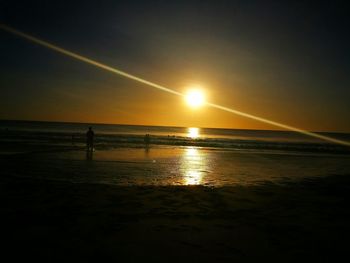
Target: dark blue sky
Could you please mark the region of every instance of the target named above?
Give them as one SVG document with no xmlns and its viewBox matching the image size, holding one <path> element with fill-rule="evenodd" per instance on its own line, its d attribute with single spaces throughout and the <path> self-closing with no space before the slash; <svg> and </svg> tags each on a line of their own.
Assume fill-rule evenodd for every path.
<svg viewBox="0 0 350 263">
<path fill-rule="evenodd" d="M 349 8 L 344 1 L 135 1 L 6 1 L 0 1 L 0 21 L 15 28 L 84 55 L 165 86 L 181 91 L 190 83 L 202 84 L 207 91 L 210 101 L 257 115 L 311 130 L 350 131 L 350 95 Z M 166 125 L 244 128 L 273 128 L 268 126 L 215 110 L 206 109 L 193 113 L 172 96 L 73 60 L 0 30 L 0 75 L 1 95 L 0 119 L 26 119 Z"/>
</svg>

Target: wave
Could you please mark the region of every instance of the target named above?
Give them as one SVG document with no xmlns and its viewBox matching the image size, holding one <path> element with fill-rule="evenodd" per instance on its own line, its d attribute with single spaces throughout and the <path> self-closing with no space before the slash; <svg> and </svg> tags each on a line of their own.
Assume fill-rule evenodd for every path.
<svg viewBox="0 0 350 263">
<path fill-rule="evenodd" d="M 166 135 L 151 135 L 151 141 L 150 143 L 152 147 L 161 146 L 191 146 L 231 150 L 238 150 L 281 151 L 327 153 L 344 154 L 350 154 L 350 148 L 345 146 L 328 143 L 318 142 L 293 141 L 273 140 L 244 139 L 215 137 L 213 138 L 192 138 L 184 136 Z M 41 148 L 57 146 L 66 147 L 70 146 L 79 147 L 84 147 L 86 139 L 85 133 L 55 132 L 21 131 L 0 131 L 0 142 L 3 149 L 20 148 L 30 149 L 31 147 L 36 149 Z M 102 133 L 96 135 L 94 145 L 96 149 L 110 149 L 122 147 L 139 148 L 145 147 L 144 140 L 144 136 L 139 134 L 116 134 Z"/>
</svg>

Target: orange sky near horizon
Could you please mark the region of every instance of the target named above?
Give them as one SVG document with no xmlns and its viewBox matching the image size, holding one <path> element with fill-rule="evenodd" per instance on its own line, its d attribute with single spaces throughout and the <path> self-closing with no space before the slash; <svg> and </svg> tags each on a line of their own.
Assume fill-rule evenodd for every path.
<svg viewBox="0 0 350 263">
<path fill-rule="evenodd" d="M 94 83 L 65 84 L 63 88 L 51 86 L 50 91 L 37 94 L 35 99 L 20 108 L 12 108 L 10 103 L 6 112 L 12 112 L 7 117 L 4 111 L 0 113 L 0 118 L 5 119 L 75 122 L 144 125 L 220 128 L 280 130 L 280 128 L 206 106 L 195 109 L 188 106 L 183 98 L 157 90 L 130 80 L 124 80 L 123 83 L 127 85 L 127 92 L 121 92 L 111 87 L 104 87 L 100 93 L 100 87 L 91 87 Z M 246 95 L 242 87 L 237 86 L 237 88 L 221 93 L 219 88 L 203 85 L 208 101 L 235 109 L 261 117 L 311 131 L 334 131 L 349 132 L 350 128 L 347 122 L 342 126 L 338 125 L 340 121 L 332 117 L 316 114 L 318 109 L 297 107 L 292 101 L 274 101 L 266 99 L 267 95 L 262 99 Z M 184 84 L 176 91 L 185 92 L 189 84 Z M 114 77 L 118 79 L 119 75 Z M 110 76 L 106 77 L 110 80 Z"/>
</svg>

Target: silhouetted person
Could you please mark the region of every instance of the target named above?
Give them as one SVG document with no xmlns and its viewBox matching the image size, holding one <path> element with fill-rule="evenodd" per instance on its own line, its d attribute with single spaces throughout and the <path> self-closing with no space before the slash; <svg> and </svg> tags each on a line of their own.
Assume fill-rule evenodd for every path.
<svg viewBox="0 0 350 263">
<path fill-rule="evenodd" d="M 94 133 L 91 127 L 89 127 L 89 129 L 86 134 L 87 138 L 87 151 L 93 151 L 93 147 Z"/>
</svg>

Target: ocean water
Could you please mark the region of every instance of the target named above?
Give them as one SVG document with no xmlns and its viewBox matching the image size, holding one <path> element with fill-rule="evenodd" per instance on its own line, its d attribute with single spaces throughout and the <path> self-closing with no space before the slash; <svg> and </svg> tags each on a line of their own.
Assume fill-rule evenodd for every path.
<svg viewBox="0 0 350 263">
<path fill-rule="evenodd" d="M 187 127 L 173 127 L 151 126 L 96 124 L 66 123 L 53 122 L 11 121 L 0 121 L 0 132 L 1 136 L 0 141 L 3 144 L 10 143 L 9 151 L 13 150 L 17 145 L 21 147 L 26 146 L 30 150 L 32 145 L 32 150 L 38 150 L 54 146 L 85 146 L 85 133 L 90 125 L 95 132 L 95 149 L 110 149 L 124 147 L 135 148 L 144 147 L 144 134 L 151 134 L 151 142 L 153 146 L 167 145 L 171 146 L 194 146 L 210 148 L 227 149 L 231 149 L 235 150 L 240 149 L 266 151 L 271 150 L 305 152 L 309 152 L 350 153 L 349 147 L 333 144 L 295 132 L 283 131 L 222 129 Z M 321 133 L 328 136 L 346 141 L 350 141 L 350 134 L 340 133 Z"/>
<path fill-rule="evenodd" d="M 286 183 L 296 180 L 336 174 L 350 174 L 350 147 L 333 144 L 293 132 L 283 131 L 244 130 L 199 128 L 121 125 L 66 123 L 18 121 L 0 121 L 0 153 L 6 172 L 14 175 L 53 180 L 65 180 L 76 183 L 98 183 L 123 185 L 201 185 L 217 187 L 229 185 L 246 185 L 270 182 L 277 183 Z M 95 132 L 94 152 L 87 154 L 85 150 L 85 133 L 90 125 Z M 325 135 L 350 142 L 350 134 L 328 134 Z M 151 141 L 149 147 L 144 144 L 144 134 L 150 134 Z"/>
</svg>

